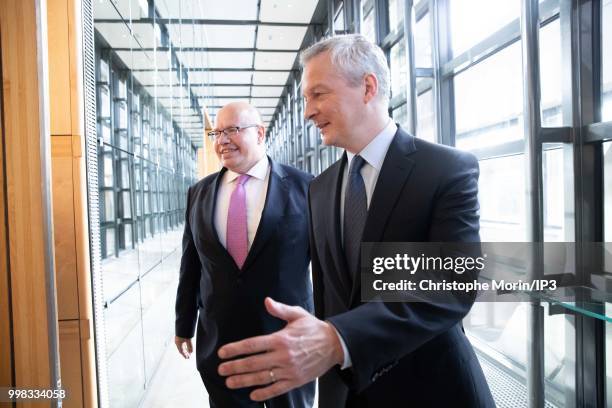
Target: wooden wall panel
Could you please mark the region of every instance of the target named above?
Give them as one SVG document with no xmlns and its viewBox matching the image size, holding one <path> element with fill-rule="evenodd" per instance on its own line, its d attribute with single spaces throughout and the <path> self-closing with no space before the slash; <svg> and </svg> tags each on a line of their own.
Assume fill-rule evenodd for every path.
<svg viewBox="0 0 612 408">
<path fill-rule="evenodd" d="M 197 173 L 198 178 L 202 178 L 212 173 L 219 171 L 221 167 L 220 162 L 214 150 L 213 143 L 208 136 L 204 136 L 204 147 L 198 149 L 197 154 Z"/>
<path fill-rule="evenodd" d="M 77 408 L 84 407 L 82 383 L 81 377 L 82 375 L 80 354 L 73 351 L 80 349 L 80 331 L 79 322 L 75 320 L 60 321 L 59 325 L 60 341 L 60 353 L 62 357 L 62 381 L 65 389 L 69 390 L 68 398 L 63 401 L 63 407 L 68 408 L 73 407 Z"/>
<path fill-rule="evenodd" d="M 207 172 L 206 157 L 206 149 L 205 147 L 203 148 L 199 148 L 197 151 L 197 172 L 196 172 L 198 179 L 200 179 L 206 176 Z"/>
<path fill-rule="evenodd" d="M 59 1 L 55 0 L 48 0 L 47 10 L 48 18 L 48 42 L 50 45 L 55 44 L 63 44 L 64 46 L 59 46 L 50 48 L 48 55 L 49 61 L 49 66 L 53 69 L 52 76 L 50 71 L 49 91 L 51 96 L 50 101 L 50 114 L 51 135 L 71 135 L 70 83 L 70 49 L 66 46 L 69 41 L 68 8 L 68 2 L 64 0 Z"/>
<path fill-rule="evenodd" d="M 97 403 L 94 342 L 93 337 L 93 318 L 89 253 L 89 239 L 87 213 L 86 172 L 84 153 L 84 102 L 83 98 L 81 8 L 79 0 L 48 0 L 49 60 L 49 71 L 51 77 L 60 79 L 50 92 L 52 132 L 52 155 L 53 173 L 55 244 L 58 284 L 58 302 L 60 334 L 60 348 L 63 384 L 70 394 L 70 398 L 64 401 L 64 408 L 96 407 Z"/>
<path fill-rule="evenodd" d="M 45 132 L 44 91 L 39 75 L 39 61 L 44 62 L 44 53 L 38 46 L 39 27 L 37 11 L 45 10 L 44 3 L 32 0 L 2 0 L 0 4 L 0 23 L 2 59 L 2 82 L 4 106 L 4 119 L 7 197 L 8 231 L 10 274 L 10 287 L 12 302 L 15 386 L 33 388 L 51 388 L 52 371 L 57 350 L 52 350 L 57 320 L 47 312 L 55 310 L 53 293 L 47 293 L 47 284 L 53 284 L 53 280 L 48 281 L 47 272 L 53 265 L 53 255 L 48 249 L 52 242 L 52 230 L 46 227 L 50 221 L 46 218 L 48 206 L 41 188 L 47 181 L 44 177 L 47 171 L 45 164 L 50 162 L 43 147 L 48 137 Z M 50 406 L 43 403 L 22 403 L 18 406 Z"/>
<path fill-rule="evenodd" d="M 4 133 L 2 123 L 2 90 L 0 85 L 0 384 L 4 386 L 13 385 L 12 370 L 11 320 L 9 298 L 9 273 L 7 239 L 7 220 L 5 216 L 6 204 L 6 196 L 4 180 L 4 152 L 3 147 Z M 2 78 L 2 72 L 1 49 L 0 50 L 0 78 Z M 0 30 L 0 48 L 2 34 Z"/>
<path fill-rule="evenodd" d="M 75 216 L 73 178 L 72 136 L 61 136 L 53 135 L 52 139 L 52 175 L 54 219 L 55 233 L 54 237 L 58 301 L 58 317 L 60 321 L 70 319 L 79 319 L 78 288 L 76 249 L 75 224 L 74 220 Z"/>
</svg>

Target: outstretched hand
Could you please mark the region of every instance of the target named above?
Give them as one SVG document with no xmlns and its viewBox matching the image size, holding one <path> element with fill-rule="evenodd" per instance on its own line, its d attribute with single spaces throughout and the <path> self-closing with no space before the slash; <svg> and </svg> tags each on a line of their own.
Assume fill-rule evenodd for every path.
<svg viewBox="0 0 612 408">
<path fill-rule="evenodd" d="M 343 360 L 342 348 L 335 330 L 330 323 L 318 319 L 299 306 L 291 306 L 266 298 L 265 306 L 269 314 L 287 322 L 283 329 L 268 335 L 254 337 L 225 345 L 219 349 L 218 354 L 221 359 L 239 358 L 221 364 L 218 370 L 219 374 L 227 377 L 226 384 L 231 389 L 256 386 L 263 386 L 250 393 L 251 400 L 264 401 L 287 392 L 309 382 L 322 375 L 336 364 L 341 364 Z"/>
</svg>

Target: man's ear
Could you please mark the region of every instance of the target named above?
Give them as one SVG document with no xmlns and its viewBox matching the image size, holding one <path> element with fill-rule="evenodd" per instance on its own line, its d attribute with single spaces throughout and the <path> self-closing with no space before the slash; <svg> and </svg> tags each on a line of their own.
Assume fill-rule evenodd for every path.
<svg viewBox="0 0 612 408">
<path fill-rule="evenodd" d="M 265 140 L 265 128 L 262 124 L 259 128 L 258 126 L 258 143 L 263 143 Z"/>
<path fill-rule="evenodd" d="M 379 90 L 378 84 L 378 80 L 374 73 L 369 73 L 364 76 L 365 91 L 364 98 L 364 102 L 367 103 L 376 98 L 378 94 Z"/>
</svg>

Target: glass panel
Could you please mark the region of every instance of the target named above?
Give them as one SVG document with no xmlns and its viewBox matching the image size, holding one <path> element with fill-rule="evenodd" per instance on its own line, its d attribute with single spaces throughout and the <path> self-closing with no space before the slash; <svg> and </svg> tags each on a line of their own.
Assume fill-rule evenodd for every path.
<svg viewBox="0 0 612 408">
<path fill-rule="evenodd" d="M 431 35 L 430 16 L 428 12 L 418 21 L 416 23 L 414 27 L 415 62 L 415 66 L 419 68 L 432 68 L 432 62 Z"/>
<path fill-rule="evenodd" d="M 334 29 L 336 33 L 342 33 L 345 31 L 344 16 L 344 7 L 341 7 L 335 18 L 334 23 Z"/>
<path fill-rule="evenodd" d="M 128 224 L 127 224 L 125 225 L 124 226 L 124 240 L 125 244 L 124 248 L 126 249 L 130 249 L 133 247 L 132 232 L 132 225 Z"/>
<path fill-rule="evenodd" d="M 106 228 L 105 231 L 105 235 L 106 255 L 107 257 L 116 255 L 115 254 L 115 229 L 113 228 Z"/>
<path fill-rule="evenodd" d="M 188 89 L 186 71 L 191 67 L 204 67 L 208 65 L 203 52 L 181 67 L 179 51 L 184 43 L 206 46 L 204 38 L 200 38 L 191 24 L 182 24 L 179 31 L 175 29 L 183 17 L 179 6 L 175 22 L 167 24 L 151 23 L 149 18 L 159 18 L 159 12 L 167 12 L 168 2 L 121 0 L 101 0 L 94 2 L 94 18 L 96 61 L 97 120 L 99 136 L 103 143 L 99 150 L 100 211 L 103 260 L 101 264 L 103 285 L 95 288 L 106 303 L 105 332 L 96 332 L 97 337 L 104 340 L 107 346 L 106 358 L 108 386 L 111 407 L 133 407 L 139 405 L 145 392 L 145 378 L 150 381 L 167 346 L 172 343 L 173 313 L 187 187 L 196 181 L 196 154 L 197 132 L 188 136 L 188 128 L 201 127 L 204 114 L 198 95 Z M 188 8 L 190 15 L 204 15 L 201 2 L 195 2 L 189 8 L 183 1 L 183 13 Z M 197 72 L 198 83 L 210 82 L 209 73 Z M 143 339 L 143 331 L 150 339 Z"/>
<path fill-rule="evenodd" d="M 408 117 L 407 104 L 405 103 L 399 107 L 393 110 L 392 116 L 394 121 L 406 130 L 408 126 Z"/>
<path fill-rule="evenodd" d="M 431 90 L 417 96 L 417 137 L 427 140 L 431 142 L 435 142 L 435 119 L 433 107 L 433 94 Z"/>
<path fill-rule="evenodd" d="M 104 204 L 105 208 L 104 215 L 104 221 L 114 222 L 115 218 L 114 191 L 110 190 L 106 190 L 104 193 Z"/>
<path fill-rule="evenodd" d="M 110 117 L 110 105 L 111 105 L 110 101 L 109 90 L 108 85 L 102 83 L 98 88 L 98 96 L 99 114 L 99 118 L 101 119 Z"/>
<path fill-rule="evenodd" d="M 144 365 L 142 342 L 141 312 L 139 282 L 135 282 L 133 286 L 109 306 L 105 311 L 108 372 L 108 377 L 110 401 L 112 407 L 137 407 L 145 386 Z"/>
<path fill-rule="evenodd" d="M 108 147 L 104 146 L 103 149 L 104 153 L 103 154 L 103 173 L 104 171 L 103 186 L 110 187 L 114 186 L 114 166 L 112 154 L 112 149 Z"/>
<path fill-rule="evenodd" d="M 404 20 L 404 0 L 389 0 L 388 6 L 389 8 L 389 27 L 390 33 L 394 33 L 400 31 L 402 28 Z"/>
<path fill-rule="evenodd" d="M 603 121 L 612 121 L 612 0 L 604 0 L 602 3 L 602 41 L 601 45 L 602 55 L 602 111 L 601 115 Z"/>
<path fill-rule="evenodd" d="M 377 44 L 376 37 L 375 14 L 374 0 L 361 0 L 362 13 L 361 32 L 364 36 L 368 38 L 372 42 Z"/>
<path fill-rule="evenodd" d="M 516 42 L 473 67 L 459 74 L 454 78 L 455 94 L 456 146 L 463 149 L 483 148 L 507 142 L 523 139 L 521 51 L 520 42 Z"/>
<path fill-rule="evenodd" d="M 480 161 L 479 200 L 481 209 L 480 222 L 481 226 L 480 233 L 482 242 L 521 242 L 525 240 L 526 235 L 525 216 L 526 218 L 525 202 L 524 155 L 515 155 L 506 157 L 484 160 Z"/>
<path fill-rule="evenodd" d="M 550 304 L 544 304 L 546 309 L 544 313 L 544 369 L 545 399 L 551 406 L 562 407 L 570 407 L 574 405 L 575 401 L 575 389 L 574 382 L 575 364 L 573 356 L 575 352 L 575 329 L 574 331 L 575 321 L 574 316 L 561 314 L 553 315 L 549 314 Z"/>
<path fill-rule="evenodd" d="M 606 360 L 605 364 L 606 378 L 606 397 L 608 405 L 612 402 L 612 324 L 608 323 L 605 326 L 605 350 Z M 612 315 L 612 303 L 605 303 L 605 311 L 607 316 Z"/>
<path fill-rule="evenodd" d="M 605 242 L 612 242 L 612 142 L 609 141 L 602 144 L 603 160 L 603 174 L 604 182 L 603 186 L 604 202 L 604 234 Z M 605 271 L 612 272 L 612 259 L 609 257 L 605 257 Z"/>
<path fill-rule="evenodd" d="M 571 146 L 565 146 L 561 144 L 544 144 L 543 161 L 543 178 L 544 198 L 543 203 L 544 207 L 543 211 L 544 217 L 544 231 L 545 241 L 550 242 L 574 241 L 573 224 L 573 213 L 571 204 L 573 200 L 573 186 L 566 186 L 566 181 L 573 173 L 573 164 L 572 150 Z"/>
<path fill-rule="evenodd" d="M 111 139 L 112 135 L 110 127 L 110 123 L 107 121 L 101 121 L 100 123 L 101 137 L 104 143 L 109 144 L 111 144 Z"/>
<path fill-rule="evenodd" d="M 123 201 L 122 200 L 123 209 L 122 207 L 123 214 L 123 218 L 127 218 L 127 219 L 131 218 L 131 196 L 129 191 L 126 191 L 122 193 L 122 197 Z"/>
<path fill-rule="evenodd" d="M 541 105 L 541 118 L 542 126 L 546 126 L 550 127 L 561 126 L 564 124 L 562 112 L 562 92 L 563 86 L 561 74 L 562 65 L 561 50 L 561 42 L 560 21 L 557 19 L 540 29 L 540 44 L 539 48 L 540 56 Z"/>
<path fill-rule="evenodd" d="M 463 321 L 466 332 L 480 353 L 489 354 L 493 356 L 497 353 L 501 353 L 508 366 L 520 376 L 524 377 L 524 370 L 527 360 L 526 354 L 527 348 L 527 322 L 528 304 L 508 302 L 499 303 L 487 302 L 476 302 L 469 313 Z M 485 376 L 487 376 L 487 365 L 484 365 Z"/>
<path fill-rule="evenodd" d="M 407 79 L 407 66 L 405 41 L 401 38 L 391 49 L 390 53 L 391 89 L 391 97 L 394 98 L 400 95 L 406 95 Z"/>
<path fill-rule="evenodd" d="M 449 3 L 450 9 L 451 43 L 453 56 L 457 56 L 466 51 L 520 16 L 521 0 L 492 1 L 486 0 L 451 0 Z"/>
</svg>

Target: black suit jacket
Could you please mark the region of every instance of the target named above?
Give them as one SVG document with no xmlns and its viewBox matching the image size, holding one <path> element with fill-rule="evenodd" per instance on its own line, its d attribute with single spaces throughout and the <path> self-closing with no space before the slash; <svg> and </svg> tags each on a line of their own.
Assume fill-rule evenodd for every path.
<svg viewBox="0 0 612 408">
<path fill-rule="evenodd" d="M 469 311 L 471 302 L 454 304 L 360 302 L 361 285 L 358 278 L 353 282 L 348 271 L 340 237 L 340 216 L 339 208 L 342 176 L 346 160 L 346 154 L 311 183 L 309 202 L 311 214 L 311 246 L 315 309 L 317 316 L 328 320 L 335 326 L 347 345 L 353 366 L 345 371 L 335 367 L 320 379 L 320 408 L 349 406 L 390 407 L 410 406 L 421 407 L 472 407 L 495 406 L 474 351 L 461 329 L 461 320 Z M 362 242 L 479 242 L 478 163 L 474 156 L 458 150 L 416 139 L 399 128 L 392 141 L 380 172 L 368 211 Z"/>
<path fill-rule="evenodd" d="M 291 305 L 298 305 L 312 312 L 312 291 L 308 267 L 310 259 L 309 253 L 307 203 L 307 189 L 312 176 L 294 168 L 276 163 L 269 159 L 271 166 L 266 201 L 256 234 L 242 269 L 238 268 L 230 254 L 219 241 L 214 226 L 214 215 L 217 190 L 226 168 L 201 180 L 189 189 L 179 282 L 177 291 L 175 332 L 178 337 L 191 338 L 198 327 L 196 351 L 197 368 L 207 380 L 223 384 L 223 379 L 216 373 L 220 363 L 217 353 L 220 346 L 250 337 L 274 332 L 283 328 L 286 323 L 269 315 L 264 306 L 264 298 L 269 295 L 276 300 Z"/>
</svg>

